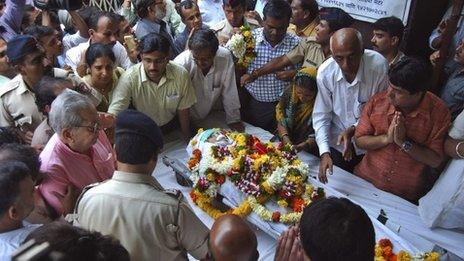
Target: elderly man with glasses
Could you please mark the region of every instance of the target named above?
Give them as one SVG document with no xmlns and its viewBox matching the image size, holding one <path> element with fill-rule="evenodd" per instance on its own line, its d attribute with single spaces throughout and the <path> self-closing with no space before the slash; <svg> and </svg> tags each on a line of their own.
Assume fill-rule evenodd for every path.
<svg viewBox="0 0 464 261">
<path fill-rule="evenodd" d="M 72 90 L 65 90 L 53 101 L 49 115 L 49 122 L 55 133 L 45 147 L 40 156 L 42 164 L 41 169 L 45 176 L 44 180 L 39 189 L 46 202 L 55 210 L 58 215 L 63 214 L 67 208 L 63 203 L 63 199 L 75 188 L 79 190 L 90 184 L 103 181 L 111 177 L 115 169 L 115 158 L 113 149 L 106 135 L 100 126 L 100 119 L 95 107 L 87 97 Z"/>
</svg>

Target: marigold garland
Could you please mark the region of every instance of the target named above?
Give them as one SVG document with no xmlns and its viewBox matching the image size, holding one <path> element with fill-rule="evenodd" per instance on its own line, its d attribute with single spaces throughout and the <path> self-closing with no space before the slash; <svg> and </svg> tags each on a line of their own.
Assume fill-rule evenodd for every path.
<svg viewBox="0 0 464 261">
<path fill-rule="evenodd" d="M 240 26 L 240 33 L 233 35 L 227 43 L 226 46 L 232 53 L 237 60 L 236 66 L 246 69 L 249 65 L 256 57 L 255 46 L 255 40 L 252 34 L 250 26 Z"/>
<path fill-rule="evenodd" d="M 392 242 L 388 239 L 384 238 L 384 239 L 379 240 L 375 247 L 375 261 L 439 261 L 440 258 L 440 254 L 436 252 L 429 252 L 423 253 L 413 256 L 406 251 L 402 250 L 397 254 L 393 254 L 393 246 Z"/>
<path fill-rule="evenodd" d="M 299 221 L 303 208 L 314 199 L 325 196 L 322 189 L 316 189 L 310 184 L 305 183 L 309 167 L 296 158 L 296 152 L 291 150 L 290 146 L 280 144 L 276 147 L 271 143 L 263 143 L 254 136 L 243 133 L 231 132 L 219 129 L 211 129 L 205 131 L 201 130 L 189 144 L 192 148 L 191 157 L 188 162 L 194 187 L 190 194 L 194 203 L 213 218 L 217 218 L 227 213 L 232 213 L 245 218 L 252 210 L 262 219 L 270 222 L 295 223 Z M 238 207 L 225 212 L 217 209 L 212 205 L 212 201 L 216 196 L 219 189 L 227 178 L 240 190 L 248 196 Z M 287 214 L 279 211 L 270 211 L 263 205 L 269 198 L 274 198 L 279 206 L 292 209 Z M 210 146 L 199 148 L 200 144 L 204 143 L 207 139 Z M 209 142 L 211 136 L 216 142 Z"/>
</svg>

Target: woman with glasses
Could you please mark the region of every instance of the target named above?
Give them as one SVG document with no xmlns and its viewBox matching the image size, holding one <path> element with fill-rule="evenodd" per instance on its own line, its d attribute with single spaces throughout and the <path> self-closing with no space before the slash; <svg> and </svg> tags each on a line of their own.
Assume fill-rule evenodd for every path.
<svg viewBox="0 0 464 261">
<path fill-rule="evenodd" d="M 103 181 L 111 177 L 115 169 L 115 159 L 112 147 L 105 133 L 100 126 L 100 118 L 94 105 L 87 97 L 74 91 L 66 89 L 53 101 L 49 115 L 49 122 L 55 133 L 39 156 L 42 162 L 41 171 L 46 174 L 44 180 L 39 188 L 45 200 L 55 211 L 57 215 L 67 214 L 74 208 L 73 204 L 69 205 L 69 199 L 76 189 L 78 193 L 85 187 L 90 184 Z"/>
</svg>

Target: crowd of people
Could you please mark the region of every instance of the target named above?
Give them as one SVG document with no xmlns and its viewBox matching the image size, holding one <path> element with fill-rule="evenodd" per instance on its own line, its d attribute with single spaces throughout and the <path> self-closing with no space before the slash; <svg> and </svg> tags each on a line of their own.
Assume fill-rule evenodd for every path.
<svg viewBox="0 0 464 261">
<path fill-rule="evenodd" d="M 464 158 L 464 28 L 460 25 L 453 39 L 445 67 L 447 78 L 439 94 L 430 93 L 432 69 L 441 55 L 437 50 L 429 57 L 411 57 L 400 50 L 405 25 L 400 19 L 392 16 L 379 19 L 372 26 L 372 50 L 363 46 L 368 36 L 351 27 L 355 20 L 340 8 L 319 6 L 315 0 L 170 0 L 78 1 L 77 7 L 40 8 L 29 0 L 1 0 L 0 8 L 0 260 L 9 260 L 14 251 L 27 241 L 48 242 L 52 250 L 59 252 L 69 260 L 185 260 L 188 255 L 200 260 L 258 260 L 256 235 L 246 222 L 234 215 L 225 215 L 216 220 L 211 230 L 200 221 L 180 192 L 161 187 L 153 173 L 167 136 L 180 132 L 178 139 L 189 140 L 198 128 L 221 127 L 243 132 L 247 123 L 273 133 L 282 142 L 320 157 L 318 180 L 327 183 L 335 165 L 368 181 L 378 188 L 415 203 L 431 189 L 449 158 Z M 274 260 L 373 260 L 375 240 L 373 225 L 361 207 L 344 198 L 327 198 L 314 202 L 305 208 L 300 222 L 280 236 Z M 233 34 L 248 34 L 253 38 L 252 59 L 245 67 L 232 53 L 228 44 Z M 430 46 L 434 51 L 440 48 L 451 8 L 430 36 Z"/>
</svg>

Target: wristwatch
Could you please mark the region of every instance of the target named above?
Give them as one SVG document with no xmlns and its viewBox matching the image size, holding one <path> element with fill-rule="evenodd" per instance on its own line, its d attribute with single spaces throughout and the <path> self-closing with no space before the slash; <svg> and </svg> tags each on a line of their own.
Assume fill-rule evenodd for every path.
<svg viewBox="0 0 464 261">
<path fill-rule="evenodd" d="M 407 152 L 411 151 L 413 145 L 412 142 L 408 141 L 406 141 L 402 143 L 401 148 L 403 151 Z"/>
</svg>

